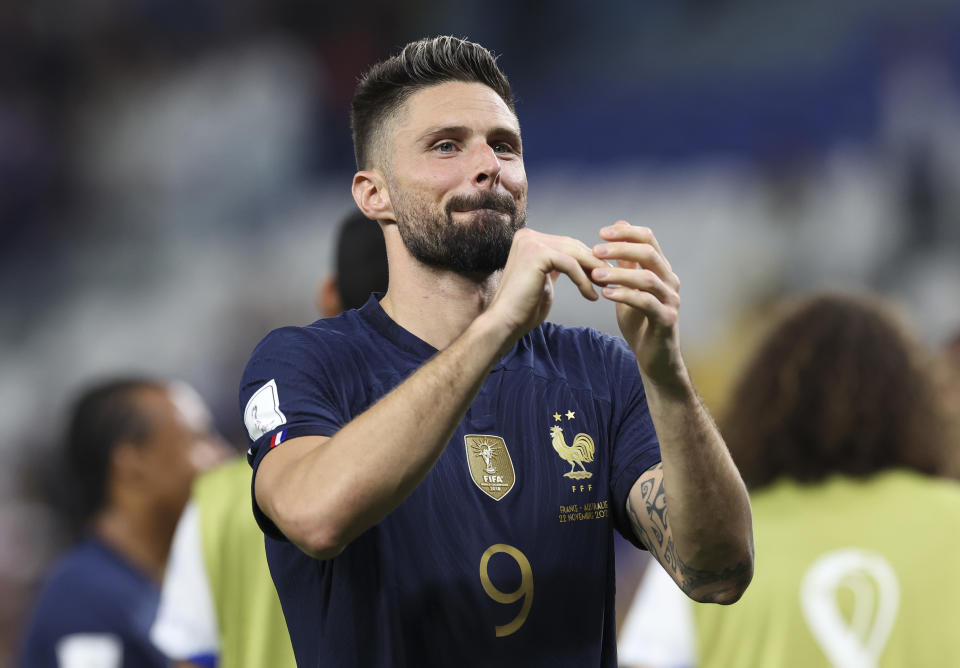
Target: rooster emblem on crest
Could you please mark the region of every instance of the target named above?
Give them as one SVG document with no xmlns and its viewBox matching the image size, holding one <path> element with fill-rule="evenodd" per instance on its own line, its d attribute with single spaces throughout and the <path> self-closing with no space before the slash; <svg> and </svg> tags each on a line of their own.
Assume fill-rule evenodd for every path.
<svg viewBox="0 0 960 668">
<path fill-rule="evenodd" d="M 574 436 L 572 445 L 567 445 L 562 428 L 556 425 L 551 427 L 551 435 L 553 448 L 561 458 L 571 464 L 571 469 L 562 475 L 574 479 L 584 479 L 592 477 L 592 473 L 586 470 L 583 463 L 594 461 L 595 445 L 593 440 L 587 433 L 579 433 Z M 575 470 L 578 463 L 581 470 Z"/>
</svg>

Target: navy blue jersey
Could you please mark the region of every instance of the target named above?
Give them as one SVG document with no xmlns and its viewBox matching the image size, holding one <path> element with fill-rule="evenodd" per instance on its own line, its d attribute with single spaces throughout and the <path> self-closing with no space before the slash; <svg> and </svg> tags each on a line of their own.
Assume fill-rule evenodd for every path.
<svg viewBox="0 0 960 668">
<path fill-rule="evenodd" d="M 587 329 L 544 324 L 529 333 L 494 367 L 435 466 L 415 491 L 381 522 L 357 538 L 338 557 L 325 561 L 312 559 L 286 540 L 256 507 L 257 518 L 266 534 L 268 558 L 300 666 L 616 666 L 613 527 L 637 545 L 624 510 L 627 494 L 638 476 L 661 458 L 635 359 L 624 341 Z M 272 331 L 255 350 L 242 379 L 240 400 L 251 441 L 250 458 L 254 471 L 269 450 L 296 436 L 330 436 L 411 375 L 438 351 L 391 321 L 373 297 L 363 308 L 305 326 Z"/>
<path fill-rule="evenodd" d="M 159 588 L 144 574 L 98 539 L 90 537 L 69 551 L 56 565 L 39 594 L 23 645 L 20 663 L 24 668 L 55 668 L 67 666 L 106 665 L 134 668 L 167 667 L 169 663 L 150 641 L 149 633 L 159 602 Z"/>
</svg>

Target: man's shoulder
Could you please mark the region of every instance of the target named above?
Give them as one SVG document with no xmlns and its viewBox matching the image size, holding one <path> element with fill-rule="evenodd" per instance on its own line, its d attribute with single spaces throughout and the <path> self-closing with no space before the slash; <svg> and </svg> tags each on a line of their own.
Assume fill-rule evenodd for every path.
<svg viewBox="0 0 960 668">
<path fill-rule="evenodd" d="M 878 494 L 893 499 L 910 498 L 915 507 L 922 507 L 943 517 L 960 517 L 960 481 L 952 478 L 922 473 L 904 468 L 893 468 L 874 475 L 871 481 Z"/>
<path fill-rule="evenodd" d="M 93 661 L 92 657 L 110 657 L 113 666 L 123 656 L 123 666 L 162 665 L 160 654 L 148 643 L 147 630 L 155 615 L 159 597 L 159 589 L 150 579 L 97 539 L 88 539 L 73 548 L 57 561 L 37 598 L 25 634 L 22 654 L 24 665 L 53 666 L 65 657 L 82 657 L 99 665 L 108 665 Z M 75 664 L 68 658 L 69 665 Z"/>
<path fill-rule="evenodd" d="M 544 341 L 549 345 L 557 345 L 566 343 L 593 346 L 600 350 L 605 349 L 610 346 L 619 346 L 622 342 L 621 338 L 600 331 L 594 328 L 582 326 L 567 326 L 547 321 L 530 332 L 535 336 L 542 336 Z"/>
<path fill-rule="evenodd" d="M 287 369 L 292 373 L 305 373 L 309 375 L 321 368 L 331 365 L 336 367 L 350 359 L 361 359 L 371 350 L 375 350 L 377 346 L 375 337 L 354 310 L 331 318 L 322 319 L 305 326 L 287 326 L 272 330 L 254 348 L 247 365 L 244 380 L 250 374 L 258 377 L 264 366 L 274 372 Z"/>
<path fill-rule="evenodd" d="M 524 343 L 535 355 L 552 357 L 560 361 L 574 362 L 580 360 L 588 359 L 595 363 L 606 365 L 616 362 L 625 355 L 632 356 L 626 343 L 621 337 L 613 336 L 589 327 L 560 325 L 555 323 L 545 322 L 524 337 Z"/>
<path fill-rule="evenodd" d="M 38 621 L 68 628 L 75 624 L 83 626 L 95 619 L 122 615 L 124 610 L 132 610 L 143 605 L 154 605 L 158 596 L 158 589 L 142 574 L 138 573 L 118 556 L 110 554 L 107 548 L 92 540 L 86 540 L 68 551 L 54 565 L 37 598 L 35 616 Z"/>
<path fill-rule="evenodd" d="M 71 548 L 56 560 L 47 574 L 36 598 L 38 612 L 48 608 L 57 609 L 59 600 L 75 600 L 78 596 L 84 597 L 86 592 L 93 593 L 96 588 L 96 580 L 102 577 L 103 563 L 92 554 L 85 543 Z"/>
<path fill-rule="evenodd" d="M 254 350 L 254 355 L 263 350 L 271 350 L 290 347 L 295 348 L 307 347 L 312 349 L 336 341 L 348 341 L 353 340 L 363 332 L 362 318 L 358 318 L 355 311 L 349 311 L 334 317 L 319 319 L 307 325 L 289 325 L 277 328 L 269 332 L 258 344 Z"/>
<path fill-rule="evenodd" d="M 588 327 L 572 327 L 546 322 L 525 335 L 515 350 L 515 354 L 504 362 L 506 368 L 531 367 L 536 375 L 543 377 L 561 377 L 574 386 L 595 388 L 607 386 L 612 376 L 619 376 L 624 368 L 623 360 L 632 360 L 625 342 L 621 339 Z"/>
<path fill-rule="evenodd" d="M 91 538 L 83 541 L 69 550 L 56 562 L 47 579 L 45 589 L 54 592 L 66 592 L 81 593 L 85 591 L 91 591 L 101 598 L 109 596 L 115 592 L 121 592 L 125 597 L 132 590 L 143 590 L 149 592 L 154 590 L 145 574 L 139 572 L 121 557 L 96 539 Z"/>
</svg>

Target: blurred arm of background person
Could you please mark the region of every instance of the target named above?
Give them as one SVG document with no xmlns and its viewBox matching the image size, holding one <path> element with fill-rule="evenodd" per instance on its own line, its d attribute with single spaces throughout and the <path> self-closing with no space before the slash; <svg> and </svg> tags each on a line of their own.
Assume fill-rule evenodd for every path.
<svg viewBox="0 0 960 668">
<path fill-rule="evenodd" d="M 621 631 L 618 649 L 621 665 L 633 667 L 811 665 L 884 665 L 881 659 L 906 665 L 956 665 L 960 659 L 948 610 L 960 592 L 953 572 L 935 578 L 929 574 L 943 571 L 941 554 L 954 554 L 960 547 L 956 532 L 943 532 L 943 524 L 960 521 L 960 484 L 944 478 L 952 455 L 949 412 L 931 367 L 932 359 L 884 302 L 872 298 L 820 292 L 793 305 L 774 323 L 739 376 L 720 427 L 752 494 L 759 565 L 751 587 L 735 607 L 724 609 L 689 604 L 669 588 L 669 577 L 654 565 L 647 570 Z M 890 541 L 890 527 L 910 528 L 910 540 Z M 859 609 L 861 623 L 854 622 L 853 608 Z"/>
<path fill-rule="evenodd" d="M 250 467 L 244 459 L 238 458 L 224 466 L 200 476 L 194 483 L 192 495 L 178 525 L 163 583 L 159 611 L 151 632 L 152 641 L 181 668 L 246 668 L 294 666 L 295 662 L 279 602 L 264 554 L 263 533 L 256 524 L 250 508 Z M 325 317 L 333 317 L 345 310 L 359 308 L 373 293 L 387 290 L 387 261 L 383 235 L 378 225 L 355 210 L 343 218 L 339 226 L 334 261 L 335 271 L 319 282 L 315 296 L 318 311 Z"/>
<path fill-rule="evenodd" d="M 35 603 L 22 648 L 20 664 L 26 668 L 97 666 L 137 667 L 166 666 L 166 660 L 151 644 L 147 633 L 158 603 L 158 589 L 177 519 L 189 495 L 190 484 L 196 472 L 214 463 L 223 451 L 223 442 L 211 429 L 206 408 L 194 390 L 182 383 L 166 383 L 142 377 L 107 380 L 80 395 L 73 410 L 62 461 L 62 486 L 70 490 L 68 510 L 82 539 L 56 563 Z"/>
</svg>

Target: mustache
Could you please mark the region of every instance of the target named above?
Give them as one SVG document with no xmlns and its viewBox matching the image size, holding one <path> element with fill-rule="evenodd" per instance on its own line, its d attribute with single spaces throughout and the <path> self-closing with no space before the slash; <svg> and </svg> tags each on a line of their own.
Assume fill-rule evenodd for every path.
<svg viewBox="0 0 960 668">
<path fill-rule="evenodd" d="M 517 207 L 512 197 L 502 193 L 495 193 L 487 191 L 470 195 L 456 195 L 449 200 L 445 207 L 448 217 L 454 210 L 461 211 L 467 211 L 481 209 L 489 209 L 512 216 L 516 215 Z"/>
</svg>

